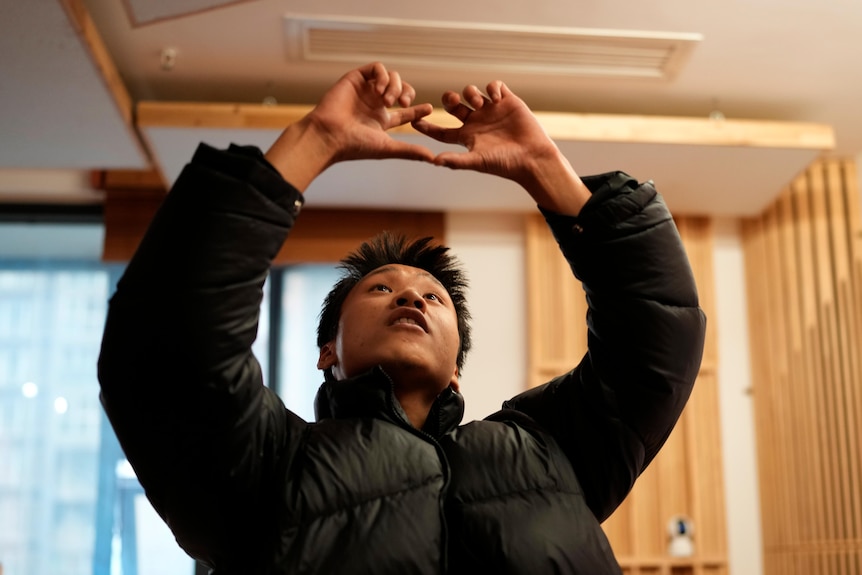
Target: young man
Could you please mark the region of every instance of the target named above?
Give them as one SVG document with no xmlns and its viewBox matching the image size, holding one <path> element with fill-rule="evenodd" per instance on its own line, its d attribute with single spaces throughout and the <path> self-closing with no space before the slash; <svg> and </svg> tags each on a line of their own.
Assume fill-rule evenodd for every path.
<svg viewBox="0 0 862 575">
<path fill-rule="evenodd" d="M 110 306 L 99 365 L 102 403 L 151 502 L 188 553 L 213 568 L 215 574 L 362 573 L 620 573 L 599 524 L 616 508 L 670 433 L 689 395 L 700 364 L 705 324 L 689 265 L 670 214 L 651 184 L 639 184 L 621 172 L 581 179 L 539 125 L 527 106 L 501 82 L 443 94 L 444 108 L 464 125 L 449 130 L 426 122 L 430 104 L 413 105 L 414 90 L 381 64 L 370 64 L 344 75 L 303 120 L 287 128 L 267 153 L 234 146 L 224 152 L 202 145 L 174 186 L 121 279 Z M 382 235 L 345 260 L 346 277 L 334 287 L 324 305 L 318 335 L 324 382 L 317 397 L 318 422 L 309 424 L 285 409 L 275 394 L 261 385 L 261 371 L 251 352 L 263 284 L 271 262 L 299 214 L 304 190 L 317 175 L 336 162 L 372 158 L 402 158 L 499 175 L 519 183 L 542 210 L 576 276 L 583 282 L 589 305 L 589 352 L 574 370 L 505 402 L 502 410 L 479 422 L 459 425 L 464 410 L 457 379 L 470 341 L 463 277 L 444 247 Z M 466 152 L 434 155 L 424 147 L 391 139 L 386 130 L 407 123 L 436 140 L 464 145 Z"/>
</svg>

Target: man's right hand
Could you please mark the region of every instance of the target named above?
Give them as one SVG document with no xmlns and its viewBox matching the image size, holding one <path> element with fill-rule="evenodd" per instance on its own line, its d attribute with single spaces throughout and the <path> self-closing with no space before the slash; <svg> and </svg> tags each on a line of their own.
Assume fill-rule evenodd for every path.
<svg viewBox="0 0 862 575">
<path fill-rule="evenodd" d="M 387 132 L 389 129 L 416 121 L 430 114 L 433 108 L 429 103 L 414 105 L 415 91 L 408 83 L 402 81 L 398 72 L 387 70 L 382 63 L 371 63 L 347 73 L 329 89 L 312 111 L 300 121 L 288 127 L 266 153 L 266 157 L 293 186 L 303 192 L 314 178 L 332 164 L 349 160 L 395 158 L 432 162 L 435 155 L 426 147 L 393 139 Z M 401 108 L 391 108 L 397 103 Z"/>
</svg>

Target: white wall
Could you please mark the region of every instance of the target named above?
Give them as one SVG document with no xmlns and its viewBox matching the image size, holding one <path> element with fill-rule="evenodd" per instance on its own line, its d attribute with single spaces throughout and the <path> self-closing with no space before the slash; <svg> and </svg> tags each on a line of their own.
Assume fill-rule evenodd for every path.
<svg viewBox="0 0 862 575">
<path fill-rule="evenodd" d="M 447 242 L 464 263 L 471 281 L 469 300 L 473 314 L 474 348 L 467 360 L 462 385 L 467 405 L 467 420 L 478 419 L 498 409 L 501 401 L 521 391 L 526 385 L 527 349 L 524 266 L 524 231 L 520 216 L 509 215 L 454 213 L 447 217 Z M 762 575 L 760 523 L 752 400 L 749 390 L 751 386 L 743 257 L 739 229 L 734 221 L 717 221 L 715 246 L 716 306 L 715 317 L 708 318 L 718 326 L 718 377 L 727 514 L 730 575 Z"/>
<path fill-rule="evenodd" d="M 728 550 L 731 575 L 760 575 L 762 571 L 761 535 L 753 404 L 747 321 L 747 306 L 744 270 L 744 260 L 738 221 L 716 220 L 715 225 L 714 264 L 716 304 L 715 317 L 709 320 L 716 323 L 718 335 L 718 383 L 728 531 Z"/>
<path fill-rule="evenodd" d="M 526 296 L 524 265 L 524 237 L 522 216 L 510 214 L 455 213 L 447 215 L 446 228 L 447 243 L 464 265 L 470 282 L 468 301 L 473 320 L 473 347 L 467 357 L 461 380 L 461 390 L 466 402 L 465 421 L 480 419 L 500 409 L 503 401 L 526 389 L 527 377 L 525 300 Z"/>
</svg>

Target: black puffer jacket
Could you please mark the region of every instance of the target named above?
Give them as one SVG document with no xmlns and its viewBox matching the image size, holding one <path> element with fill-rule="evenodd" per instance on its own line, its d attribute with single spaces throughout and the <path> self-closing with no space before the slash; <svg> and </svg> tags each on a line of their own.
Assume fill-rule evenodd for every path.
<svg viewBox="0 0 862 575">
<path fill-rule="evenodd" d="M 573 371 L 505 402 L 503 409 L 485 420 L 462 425 L 463 399 L 451 389 L 440 395 L 423 430 L 412 429 L 394 396 L 390 380 L 380 368 L 349 381 L 325 381 L 317 397 L 318 423 L 307 423 L 285 409 L 276 395 L 262 385 L 259 365 L 251 354 L 264 278 L 302 203 L 299 195 L 253 149 L 233 147 L 223 152 L 202 145 L 166 200 L 112 297 L 99 365 L 103 405 L 148 496 L 186 551 L 213 567 L 216 574 L 563 573 L 620 573 L 599 524 L 616 508 L 671 431 L 689 395 L 700 362 L 705 324 L 689 266 L 671 217 L 653 187 L 617 173 L 585 179 L 594 195 L 578 218 L 545 215 L 589 300 L 589 353 Z"/>
</svg>

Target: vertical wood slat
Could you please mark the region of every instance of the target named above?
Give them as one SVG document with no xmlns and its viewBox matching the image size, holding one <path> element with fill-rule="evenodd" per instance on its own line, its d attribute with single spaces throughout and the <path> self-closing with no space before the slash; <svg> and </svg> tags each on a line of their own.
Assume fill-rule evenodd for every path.
<svg viewBox="0 0 862 575">
<path fill-rule="evenodd" d="M 855 163 L 847 162 L 842 165 L 844 188 L 844 203 L 847 216 L 849 253 L 850 264 L 848 297 L 854 302 L 855 312 L 849 315 L 853 340 L 848 346 L 850 356 L 854 361 L 853 380 L 855 384 L 850 387 L 855 393 L 852 402 L 848 404 L 853 414 L 854 427 L 850 431 L 856 430 L 854 437 L 856 441 L 855 452 L 857 458 L 854 478 L 851 484 L 851 492 L 855 494 L 853 505 L 853 512 L 855 520 L 855 529 L 854 536 L 857 541 L 862 541 L 862 459 L 862 430 L 862 375 L 862 200 L 858 184 L 859 180 Z M 853 569 L 858 573 L 862 573 L 862 551 L 853 560 Z"/>
<path fill-rule="evenodd" d="M 830 530 L 830 541 L 843 541 L 846 537 L 843 518 L 842 468 L 845 445 L 838 394 L 840 373 L 836 321 L 838 312 L 835 307 L 834 268 L 830 243 L 829 227 L 832 223 L 829 219 L 826 200 L 827 190 L 823 164 L 811 168 L 809 197 L 812 207 L 814 233 L 817 288 L 824 381 L 823 392 L 828 424 L 829 449 L 826 454 L 830 480 L 829 488 L 832 495 Z M 838 575 L 846 574 L 840 554 L 827 550 L 830 570 Z"/>
<path fill-rule="evenodd" d="M 827 536 L 827 521 L 822 511 L 829 507 L 828 499 L 829 493 L 824 487 L 825 479 L 822 465 L 818 463 L 819 455 L 825 449 L 828 438 L 824 425 L 826 421 L 825 411 L 816 391 L 823 387 L 817 360 L 820 356 L 817 346 L 817 306 L 816 291 L 812 281 L 815 274 L 811 220 L 806 186 L 798 180 L 792 184 L 787 199 L 793 210 L 795 229 L 794 239 L 798 265 L 798 275 L 790 280 L 798 286 L 798 301 L 796 311 L 801 339 L 793 350 L 798 357 L 802 368 L 798 373 L 800 401 L 804 407 L 799 414 L 802 425 L 802 435 L 809 439 L 801 444 L 808 474 L 803 495 L 808 502 L 807 516 L 803 519 L 808 526 L 806 541 L 810 542 L 824 540 Z M 827 572 L 823 558 L 809 557 L 804 566 L 806 571 L 816 575 Z"/>
<path fill-rule="evenodd" d="M 787 351 L 782 338 L 787 331 L 785 323 L 786 316 L 783 308 L 784 298 L 768 298 L 768 321 L 774 326 L 779 337 L 770 339 L 769 353 L 776 365 L 770 387 L 769 400 L 774 405 L 777 433 L 781 435 L 787 434 L 792 424 L 789 420 L 789 407 L 786 400 L 787 394 L 782 391 L 786 389 L 789 375 L 789 361 Z M 788 480 L 788 488 L 776 493 L 778 499 L 779 523 L 776 532 L 776 543 L 781 546 L 787 545 L 795 536 L 789 532 L 794 526 L 792 493 L 793 471 L 789 463 L 791 450 L 776 450 L 774 457 L 778 472 Z M 765 213 L 766 249 L 770 256 L 766 260 L 766 280 L 771 292 L 776 292 L 783 288 L 781 265 L 779 221 L 777 211 L 773 209 Z"/>
<path fill-rule="evenodd" d="M 710 319 L 701 372 L 688 406 L 658 457 L 639 479 L 633 491 L 603 527 L 626 573 L 726 575 L 726 533 L 716 374 L 717 350 L 715 331 L 718 324 L 714 316 L 713 237 L 711 220 L 703 218 L 685 218 L 676 220 L 695 275 L 702 305 Z M 582 288 L 574 279 L 543 219 L 537 215 L 529 215 L 525 225 L 529 328 L 530 385 L 536 385 L 573 367 L 586 351 L 585 299 Z M 670 560 L 667 556 L 667 521 L 677 513 L 691 517 L 695 525 L 696 556 L 688 560 Z"/>
<path fill-rule="evenodd" d="M 843 383 L 839 392 L 847 436 L 847 447 L 846 478 L 844 482 L 845 522 L 846 537 L 851 540 L 862 540 L 860 492 L 862 485 L 860 478 L 860 420 L 856 408 L 860 382 L 858 365 L 860 348 L 860 341 L 856 335 L 856 319 L 862 307 L 853 297 L 851 249 L 853 231 L 850 227 L 849 208 L 845 175 L 840 162 L 833 160 L 826 163 L 826 174 L 828 185 L 828 206 L 835 267 L 836 307 L 838 311 L 838 339 L 841 362 L 841 379 Z"/>
<path fill-rule="evenodd" d="M 776 203 L 775 208 L 778 225 L 777 241 L 780 258 L 777 262 L 780 266 L 780 281 L 786 296 L 781 307 L 785 330 L 783 343 L 787 351 L 784 381 L 790 393 L 781 393 L 777 390 L 777 397 L 782 400 L 778 407 L 784 406 L 784 434 L 800 446 L 800 450 L 787 450 L 786 468 L 788 475 L 788 487 L 786 498 L 789 511 L 788 541 L 810 540 L 808 472 L 807 457 L 808 453 L 804 418 L 800 416 L 804 409 L 799 388 L 800 379 L 796 375 L 804 370 L 801 351 L 802 332 L 800 315 L 798 311 L 800 298 L 798 259 L 792 198 L 786 193 Z M 805 559 L 800 553 L 792 557 L 796 572 L 806 572 Z"/>
<path fill-rule="evenodd" d="M 743 233 L 747 275 L 763 529 L 765 573 L 810 575 L 857 574 L 862 567 L 862 438 L 859 431 L 862 423 L 862 368 L 859 357 L 862 344 L 862 245 L 862 230 L 855 166 L 849 161 L 830 160 L 817 163 L 795 181 L 781 197 L 759 217 L 744 222 Z"/>
<path fill-rule="evenodd" d="M 681 418 L 682 431 L 687 435 L 686 456 L 690 497 L 690 514 L 696 521 L 698 552 L 708 556 L 725 557 L 727 548 L 725 507 L 717 377 L 718 352 L 717 347 L 717 331 L 719 323 L 715 313 L 715 287 L 713 256 L 713 227 L 710 219 L 689 217 L 676 220 L 690 262 L 697 286 L 701 305 L 707 315 L 707 332 L 700 372 L 689 402 Z"/>
</svg>

